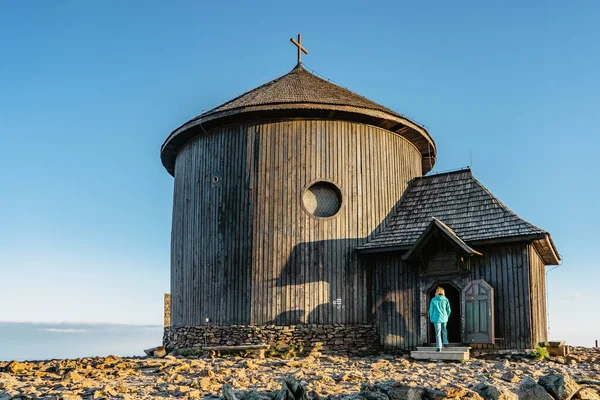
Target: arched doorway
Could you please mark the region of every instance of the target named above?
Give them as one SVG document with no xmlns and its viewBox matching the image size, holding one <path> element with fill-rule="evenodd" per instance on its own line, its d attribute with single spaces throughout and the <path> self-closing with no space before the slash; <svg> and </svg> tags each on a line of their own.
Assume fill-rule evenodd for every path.
<svg viewBox="0 0 600 400">
<path fill-rule="evenodd" d="M 435 292 L 438 287 L 442 287 L 445 291 L 446 296 L 450 302 L 451 312 L 447 327 L 449 343 L 462 343 L 461 332 L 461 290 L 456 287 L 451 283 L 447 282 L 438 282 L 432 286 L 428 292 L 428 308 L 430 300 L 435 296 Z M 429 332 L 428 337 L 430 343 L 435 343 L 436 340 L 435 335 L 434 325 L 429 322 Z"/>
</svg>

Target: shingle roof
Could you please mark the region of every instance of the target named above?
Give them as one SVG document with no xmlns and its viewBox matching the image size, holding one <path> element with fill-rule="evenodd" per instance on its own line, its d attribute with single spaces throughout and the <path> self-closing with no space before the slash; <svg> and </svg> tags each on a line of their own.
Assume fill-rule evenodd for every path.
<svg viewBox="0 0 600 400">
<path fill-rule="evenodd" d="M 548 235 L 547 232 L 522 219 L 502 203 L 473 176 L 470 169 L 416 178 L 412 180 L 384 230 L 359 249 L 363 250 L 393 247 L 398 248 L 411 246 L 421 235 L 435 217 L 448 226 L 462 240 L 467 243 L 502 238 L 535 235 Z"/>
<path fill-rule="evenodd" d="M 403 257 L 404 260 L 409 259 L 413 253 L 417 251 L 425 245 L 430 237 L 433 230 L 437 229 L 441 232 L 454 244 L 468 255 L 481 255 L 481 253 L 475 250 L 466 244 L 451 228 L 435 217 L 431 217 L 430 221 L 425 229 Z"/>
<path fill-rule="evenodd" d="M 299 63 L 292 71 L 278 78 L 249 91 L 223 104 L 200 115 L 201 118 L 218 112 L 253 106 L 286 103 L 307 103 L 352 106 L 385 112 L 400 117 L 401 115 L 389 109 L 351 91 L 314 75 L 307 70 Z"/>
<path fill-rule="evenodd" d="M 430 171 L 436 159 L 436 148 L 435 143 L 425 128 L 405 117 L 389 109 L 353 92 L 314 75 L 299 64 L 287 74 L 243 94 L 190 120 L 172 132 L 161 146 L 161 159 L 166 169 L 173 175 L 176 157 L 180 149 L 191 139 L 212 129 L 226 124 L 265 119 L 307 118 L 318 118 L 335 119 L 370 124 L 392 131 L 410 141 L 421 152 L 423 173 Z"/>
</svg>

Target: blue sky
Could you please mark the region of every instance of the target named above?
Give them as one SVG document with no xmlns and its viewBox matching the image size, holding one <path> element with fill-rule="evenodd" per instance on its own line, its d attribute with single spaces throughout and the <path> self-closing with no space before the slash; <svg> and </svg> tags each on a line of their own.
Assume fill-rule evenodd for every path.
<svg viewBox="0 0 600 400">
<path fill-rule="evenodd" d="M 599 147 L 600 103 L 600 2 L 494 2 L 291 2 L 125 2 L 121 1 L 0 2 L 0 239 L 1 303 L 0 321 L 69 321 L 160 324 L 162 317 L 162 293 L 169 289 L 169 246 L 173 180 L 159 163 L 159 146 L 175 127 L 205 110 L 289 71 L 295 64 L 296 51 L 288 39 L 300 32 L 310 55 L 303 57 L 307 68 L 424 124 L 437 142 L 439 158 L 434 172 L 467 166 L 472 153 L 474 175 L 516 213 L 552 233 L 565 264 L 548 275 L 551 336 L 586 343 L 600 336 L 600 324 L 594 295 L 598 281 L 597 241 L 599 182 L 595 150 Z"/>
</svg>

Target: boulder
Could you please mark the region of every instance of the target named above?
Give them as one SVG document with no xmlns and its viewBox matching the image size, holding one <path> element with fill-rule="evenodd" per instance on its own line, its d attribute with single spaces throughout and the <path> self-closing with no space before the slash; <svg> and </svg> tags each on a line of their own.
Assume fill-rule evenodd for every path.
<svg viewBox="0 0 600 400">
<path fill-rule="evenodd" d="M 63 381 L 71 383 L 79 382 L 79 381 L 83 380 L 83 378 L 77 371 L 73 370 L 66 373 L 63 377 Z"/>
<path fill-rule="evenodd" d="M 8 372 L 14 374 L 18 374 L 23 373 L 27 371 L 27 365 L 13 360 L 5 367 L 6 372 Z"/>
<path fill-rule="evenodd" d="M 225 384 L 222 386 L 222 390 L 223 398 L 226 400 L 239 400 L 239 398 L 237 394 L 233 389 L 232 385 L 230 384 Z"/>
<path fill-rule="evenodd" d="M 600 400 L 600 393 L 596 390 L 592 388 L 588 387 L 584 387 L 586 388 L 581 388 L 573 397 L 573 399 L 584 400 Z"/>
<path fill-rule="evenodd" d="M 448 398 L 448 396 L 446 392 L 441 390 L 436 389 L 426 388 L 424 392 L 426 398 L 430 400 L 439 400 Z"/>
<path fill-rule="evenodd" d="M 361 385 L 360 396 L 367 400 L 389 400 L 388 395 L 382 392 L 378 387 L 371 385 L 365 384 Z"/>
<path fill-rule="evenodd" d="M 552 396 L 549 395 L 544 388 L 538 384 L 530 377 L 526 377 L 521 383 L 517 392 L 519 400 L 553 400 Z"/>
<path fill-rule="evenodd" d="M 162 346 L 157 349 L 153 351 L 153 356 L 157 358 L 160 358 L 167 357 L 167 353 L 165 349 Z"/>
<path fill-rule="evenodd" d="M 390 400 L 422 400 L 424 396 L 424 390 L 418 387 L 414 387 L 403 385 L 398 385 L 394 384 L 391 389 L 387 393 Z"/>
<path fill-rule="evenodd" d="M 553 373 L 542 377 L 538 380 L 538 384 L 542 386 L 555 400 L 568 400 L 579 390 L 579 386 L 568 374 Z"/>
<path fill-rule="evenodd" d="M 510 383 L 514 383 L 519 381 L 519 377 L 512 371 L 508 371 L 503 374 L 502 374 L 500 378 L 505 381 Z"/>
<path fill-rule="evenodd" d="M 255 391 L 247 391 L 245 395 L 243 400 L 273 400 L 268 395 Z"/>
<path fill-rule="evenodd" d="M 478 393 L 472 390 L 467 390 L 467 392 L 462 398 L 462 399 L 477 400 L 484 400 L 482 396 Z"/>
<path fill-rule="evenodd" d="M 275 399 L 278 400 L 307 400 L 307 394 L 305 389 L 298 381 L 290 376 L 283 381 L 281 390 L 276 394 Z"/>
<path fill-rule="evenodd" d="M 445 393 L 446 391 L 446 396 L 450 398 L 461 398 L 466 396 L 468 392 L 465 388 L 452 385 L 449 386 L 444 389 Z"/>
<path fill-rule="evenodd" d="M 474 386 L 473 390 L 486 400 L 517 400 L 518 396 L 514 393 L 507 390 L 501 387 L 481 383 Z"/>
<path fill-rule="evenodd" d="M 151 357 L 152 356 L 153 356 L 154 351 L 155 351 L 161 348 L 165 348 L 162 346 L 157 346 L 155 347 L 143 350 L 146 355 Z"/>
</svg>

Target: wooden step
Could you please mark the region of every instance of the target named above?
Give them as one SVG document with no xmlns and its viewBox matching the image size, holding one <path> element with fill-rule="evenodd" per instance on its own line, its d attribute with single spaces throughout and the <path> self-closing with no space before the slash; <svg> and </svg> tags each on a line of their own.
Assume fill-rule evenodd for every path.
<svg viewBox="0 0 600 400">
<path fill-rule="evenodd" d="M 450 347 L 445 347 L 441 350 L 444 352 L 457 352 L 462 353 L 466 352 L 470 350 L 470 347 L 463 347 L 454 346 Z M 422 347 L 417 347 L 418 352 L 419 351 L 435 351 L 437 347 L 424 346 Z"/>
<path fill-rule="evenodd" d="M 465 361 L 469 360 L 470 356 L 469 348 L 457 348 L 460 349 L 458 352 L 456 347 L 452 348 L 444 348 L 441 352 L 437 352 L 435 347 L 420 347 L 415 351 L 412 350 L 410 354 L 412 358 L 420 360 L 437 360 L 460 361 Z"/>
</svg>

